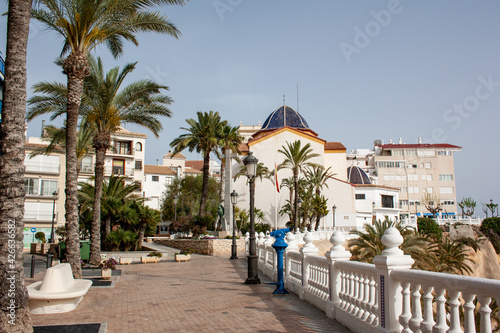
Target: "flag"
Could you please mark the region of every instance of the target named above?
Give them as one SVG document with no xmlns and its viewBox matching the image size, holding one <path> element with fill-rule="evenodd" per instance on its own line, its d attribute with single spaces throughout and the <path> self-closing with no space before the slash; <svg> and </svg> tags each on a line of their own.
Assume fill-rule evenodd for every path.
<svg viewBox="0 0 500 333">
<path fill-rule="evenodd" d="M 280 193 L 280 189 L 278 180 L 277 169 L 276 162 L 275 164 L 275 180 L 277 192 Z"/>
</svg>

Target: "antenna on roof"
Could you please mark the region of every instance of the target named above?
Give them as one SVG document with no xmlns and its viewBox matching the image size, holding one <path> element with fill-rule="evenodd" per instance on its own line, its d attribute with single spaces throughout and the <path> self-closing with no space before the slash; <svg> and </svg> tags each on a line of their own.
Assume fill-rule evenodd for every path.
<svg viewBox="0 0 500 333">
<path fill-rule="evenodd" d="M 284 109 L 283 114 L 284 116 L 283 115 L 284 122 L 283 126 L 286 126 L 286 109 L 285 96 L 283 93 L 283 107 Z"/>
</svg>

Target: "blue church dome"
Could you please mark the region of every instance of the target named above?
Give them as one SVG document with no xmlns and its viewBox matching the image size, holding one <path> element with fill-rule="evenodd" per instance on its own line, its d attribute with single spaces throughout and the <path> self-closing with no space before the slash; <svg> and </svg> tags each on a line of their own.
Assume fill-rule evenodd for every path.
<svg viewBox="0 0 500 333">
<path fill-rule="evenodd" d="M 371 182 L 366 172 L 357 166 L 351 166 L 347 168 L 347 181 L 352 184 L 360 185 L 365 184 L 363 185 L 371 184 Z"/>
<path fill-rule="evenodd" d="M 310 129 L 306 121 L 299 113 L 289 106 L 284 105 L 272 112 L 270 116 L 266 120 L 262 126 L 261 130 L 269 130 L 282 128 L 286 126 L 293 128 L 306 129 Z"/>
</svg>

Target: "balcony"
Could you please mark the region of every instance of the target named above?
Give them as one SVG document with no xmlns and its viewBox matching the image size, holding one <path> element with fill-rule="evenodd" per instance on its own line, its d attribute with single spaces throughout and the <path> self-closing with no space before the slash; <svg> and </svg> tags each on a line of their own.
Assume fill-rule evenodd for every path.
<svg viewBox="0 0 500 333">
<path fill-rule="evenodd" d="M 54 215 L 50 212 L 34 212 L 26 211 L 24 215 L 24 221 L 27 222 L 51 222 Z M 54 220 L 57 221 L 57 212 Z"/>
<path fill-rule="evenodd" d="M 42 163 L 33 161 L 25 160 L 25 172 L 30 173 L 56 174 L 60 174 L 60 165 L 57 163 Z"/>
<path fill-rule="evenodd" d="M 131 168 L 126 168 L 125 170 L 110 166 L 105 166 L 104 169 L 104 175 L 107 177 L 111 176 L 112 174 L 116 174 L 127 177 L 133 177 L 134 175 L 134 168 L 130 167 Z"/>
<path fill-rule="evenodd" d="M 86 174 L 90 173 L 90 174 L 94 173 L 94 165 L 92 164 L 82 164 L 84 165 L 80 165 L 80 174 Z"/>
</svg>

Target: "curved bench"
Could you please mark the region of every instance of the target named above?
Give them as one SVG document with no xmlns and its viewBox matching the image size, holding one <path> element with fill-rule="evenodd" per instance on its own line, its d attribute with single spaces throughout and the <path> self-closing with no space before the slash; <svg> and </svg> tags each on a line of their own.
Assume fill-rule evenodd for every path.
<svg viewBox="0 0 500 333">
<path fill-rule="evenodd" d="M 29 296 L 29 306 L 32 314 L 40 314 L 61 313 L 74 310 L 92 285 L 92 281 L 80 279 L 75 280 L 72 273 L 70 263 L 63 263 L 47 269 L 43 280 L 32 284 L 27 287 Z"/>
</svg>

